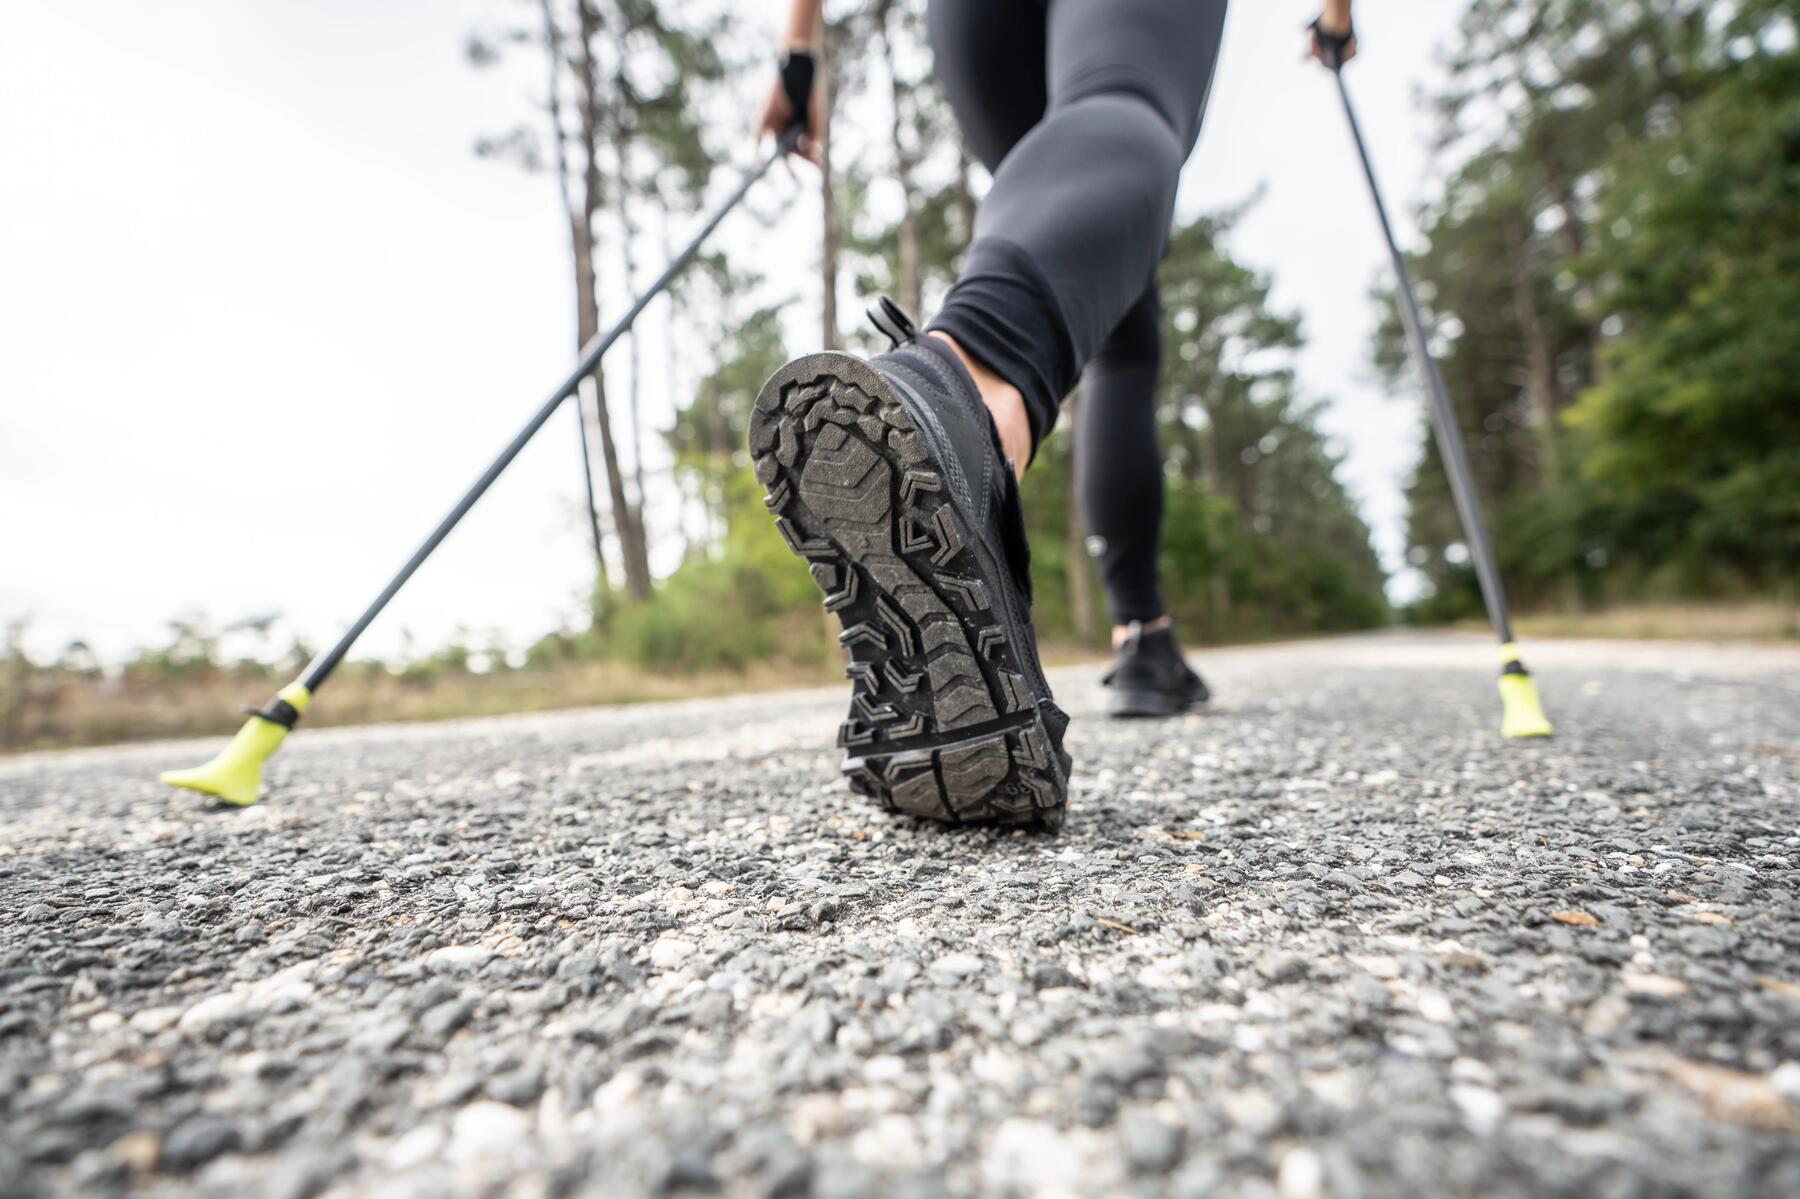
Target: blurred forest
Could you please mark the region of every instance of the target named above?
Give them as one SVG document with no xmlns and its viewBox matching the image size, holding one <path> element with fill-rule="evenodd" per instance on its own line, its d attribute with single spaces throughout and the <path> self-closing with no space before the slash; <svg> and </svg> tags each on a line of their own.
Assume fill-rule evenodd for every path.
<svg viewBox="0 0 1800 1199">
<path fill-rule="evenodd" d="M 1792 610 L 1800 577 L 1800 70 L 1793 5 L 1783 0 L 1474 0 L 1450 57 L 1450 88 L 1436 98 L 1447 174 L 1441 197 L 1425 212 L 1414 266 L 1497 539 L 1501 566 L 1516 603 L 1528 610 L 1594 609 L 1626 602 L 1757 599 Z M 1450 620 L 1479 612 L 1479 597 L 1434 446 L 1428 446 L 1409 490 L 1408 560 L 1428 576 L 1433 594 L 1410 613 L 1416 620 Z M 1397 387 L 1412 387 L 1400 325 L 1391 305 L 1377 359 Z"/>
<path fill-rule="evenodd" d="M 1800 552 L 1800 70 L 1791 5 L 1773 0 L 1473 0 L 1449 55 L 1449 87 L 1436 101 L 1443 192 L 1425 209 L 1414 266 L 1518 607 L 1556 614 L 1640 601 L 1752 601 L 1776 610 L 1791 636 Z M 473 635 L 450 647 L 348 665 L 310 723 L 417 718 L 674 695 L 831 677 L 840 654 L 810 578 L 774 532 L 748 467 L 742 436 L 760 382 L 794 352 L 820 347 L 878 348 L 849 314 L 880 293 L 926 315 L 952 281 L 984 185 L 932 80 L 919 3 L 830 4 L 825 55 L 831 115 L 818 187 L 818 254 L 791 278 L 764 279 L 713 247 L 663 298 L 675 335 L 652 347 L 629 337 L 583 390 L 575 409 L 596 575 L 589 618 L 520 649 Z M 1159 413 L 1167 459 L 1166 590 L 1187 640 L 1196 644 L 1373 627 L 1392 619 L 1368 530 L 1335 474 L 1341 452 L 1315 425 L 1328 397 L 1302 395 L 1292 372 L 1300 324 L 1269 305 L 1269 281 L 1224 250 L 1235 211 L 1182 224 L 1162 268 L 1166 341 Z M 731 4 L 657 5 L 648 0 L 494 0 L 494 20 L 468 39 L 472 69 L 528 66 L 541 77 L 538 108 L 471 133 L 476 153 L 557 187 L 568 228 L 575 345 L 611 319 L 605 301 L 642 287 L 672 242 L 729 184 L 745 124 L 773 77 L 768 48 L 733 22 Z M 107 665 L 77 642 L 52 663 L 29 659 L 16 628 L 0 648 L 0 749 L 230 730 L 239 719 L 229 701 L 256 697 L 303 666 L 311 647 L 282 643 L 274 616 L 220 627 L 194 616 L 172 624 L 168 644 Z M 1106 616 L 1070 488 L 1073 447 L 1060 433 L 1044 446 L 1025 486 L 1041 634 L 1056 653 L 1104 645 Z M 1458 621 L 1480 607 L 1436 452 L 1427 438 L 1409 494 L 1408 558 L 1427 583 L 1408 620 Z M 1389 295 L 1389 315 L 1373 357 L 1401 402 L 1421 402 Z M 642 418 L 645 377 L 666 379 L 678 403 L 672 428 L 650 429 Z M 679 565 L 658 579 L 651 549 L 679 546 Z"/>
</svg>

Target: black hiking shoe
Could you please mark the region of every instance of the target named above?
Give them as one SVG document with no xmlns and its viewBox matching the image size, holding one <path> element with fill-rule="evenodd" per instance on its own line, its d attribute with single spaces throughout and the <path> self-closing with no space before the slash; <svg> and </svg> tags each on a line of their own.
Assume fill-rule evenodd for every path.
<svg viewBox="0 0 1800 1199">
<path fill-rule="evenodd" d="M 1211 695 L 1201 676 L 1187 665 L 1171 626 L 1145 633 L 1140 623 L 1134 622 L 1128 639 L 1120 649 L 1114 667 L 1101 681 L 1112 691 L 1108 708 L 1115 717 L 1167 717 L 1207 701 Z"/>
<path fill-rule="evenodd" d="M 763 386 L 751 419 L 749 445 L 768 506 L 791 549 L 803 558 L 844 628 L 838 640 L 851 651 L 852 708 L 840 731 L 850 786 L 893 810 L 952 823 L 994 822 L 1058 828 L 1064 817 L 1070 761 L 1061 746 L 1068 718 L 1055 704 L 1040 665 L 1029 615 L 1029 564 L 1017 488 L 990 417 L 968 373 L 947 346 L 933 337 L 920 338 L 898 308 L 887 301 L 870 315 L 895 343 L 893 351 L 870 361 L 836 351 L 805 355 L 782 368 Z"/>
</svg>

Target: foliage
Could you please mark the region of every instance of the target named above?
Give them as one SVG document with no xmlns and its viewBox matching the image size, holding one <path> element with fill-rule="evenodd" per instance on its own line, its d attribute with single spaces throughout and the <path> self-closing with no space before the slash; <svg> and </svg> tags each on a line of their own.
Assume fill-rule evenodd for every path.
<svg viewBox="0 0 1800 1199">
<path fill-rule="evenodd" d="M 1317 411 L 1295 393 L 1290 359 L 1301 343 L 1296 320 L 1268 309 L 1269 282 L 1219 250 L 1232 213 L 1177 230 L 1164 270 L 1168 349 L 1158 417 L 1170 463 L 1166 571 L 1170 601 L 1195 640 L 1365 627 L 1386 618 L 1382 575 L 1354 506 L 1335 478 L 1336 457 L 1315 428 Z M 708 267 L 725 333 L 721 360 L 679 415 L 670 436 L 685 490 L 705 510 L 707 534 L 690 538 L 688 555 L 647 606 L 619 608 L 605 615 L 607 644 L 636 661 L 688 666 L 788 644 L 765 635 L 761 622 L 794 622 L 780 601 L 817 615 L 817 593 L 775 534 L 756 493 L 731 489 L 747 476 L 740 438 L 759 384 L 787 357 L 776 305 L 744 311 L 734 299 L 755 289 L 723 262 Z M 835 103 L 856 108 L 858 120 L 833 123 L 833 204 L 841 222 L 843 262 L 860 296 L 887 294 L 931 306 L 949 285 L 969 235 L 975 203 L 972 170 L 941 97 L 928 78 L 929 57 L 915 10 L 886 2 L 849 12 L 833 23 L 831 40 Z M 1024 487 L 1035 574 L 1036 624 L 1053 641 L 1092 640 L 1093 568 L 1070 516 L 1071 445 L 1064 435 L 1044 445 Z M 684 639 L 675 632 L 683 619 L 728 594 L 738 641 L 724 645 L 705 633 Z M 809 624 L 796 649 L 805 657 L 823 643 Z"/>
<path fill-rule="evenodd" d="M 715 548 L 696 548 L 648 603 L 624 606 L 603 630 L 609 654 L 640 664 L 683 670 L 720 667 L 738 669 L 767 661 L 815 668 L 838 658 L 837 644 L 820 613 L 815 585 L 804 566 L 773 531 L 759 485 L 747 466 L 737 466 L 721 477 L 724 535 Z"/>
<path fill-rule="evenodd" d="M 1299 401 L 1290 358 L 1301 342 L 1297 321 L 1268 309 L 1269 281 L 1233 260 L 1218 247 L 1230 215 L 1200 220 L 1176 230 L 1164 268 L 1166 365 L 1158 412 L 1170 463 L 1164 563 L 1171 605 L 1195 641 L 1367 627 L 1387 618 L 1381 574 L 1362 521 L 1335 476 L 1336 454 L 1315 429 L 1318 406 Z M 596 609 L 596 637 L 568 647 L 649 667 L 686 671 L 780 660 L 809 670 L 836 659 L 838 652 L 809 575 L 774 530 L 748 466 L 741 433 L 762 382 L 788 357 L 777 306 L 746 307 L 755 283 L 716 261 L 708 267 L 725 333 L 720 360 L 679 413 L 668 435 L 684 490 L 705 516 L 681 564 L 645 603 L 606 598 Z M 1093 570 L 1070 523 L 1071 439 L 1060 435 L 1044 445 L 1024 488 L 1033 555 L 1036 624 L 1053 641 L 1082 641 L 1095 633 L 1078 620 L 1071 574 Z M 926 239 L 922 270 L 948 273 L 951 242 Z M 871 246 L 893 243 L 899 229 L 890 225 L 885 239 L 867 234 Z"/>
<path fill-rule="evenodd" d="M 1269 280 L 1232 259 L 1218 246 L 1236 214 L 1225 214 L 1176 228 L 1160 273 L 1164 312 L 1164 364 L 1159 393 L 1159 422 L 1168 465 L 1163 569 L 1170 605 L 1186 626 L 1216 638 L 1366 627 L 1386 618 L 1382 570 L 1370 546 L 1368 529 L 1335 475 L 1340 453 L 1320 435 L 1316 422 L 1324 404 L 1303 402 L 1296 392 L 1291 357 L 1303 342 L 1297 320 L 1268 308 Z"/>
<path fill-rule="evenodd" d="M 1421 225 L 1427 241 L 1412 262 L 1512 595 L 1525 605 L 1611 603 L 1647 594 L 1699 598 L 1752 590 L 1778 595 L 1800 582 L 1800 413 L 1794 402 L 1800 354 L 1800 120 L 1792 6 L 1760 0 L 1720 5 L 1693 0 L 1475 0 L 1468 12 L 1441 105 L 1446 147 L 1461 158 Z M 1457 618 L 1480 609 L 1436 448 L 1428 440 L 1409 493 L 1409 555 L 1434 588 L 1415 616 Z M 1406 350 L 1390 309 L 1376 363 L 1399 382 Z"/>
<path fill-rule="evenodd" d="M 1295 393 L 1290 355 L 1302 343 L 1297 321 L 1268 309 L 1269 281 L 1235 261 L 1217 245 L 1233 218 L 1229 215 L 1199 219 L 1176 230 L 1160 274 L 1164 297 L 1164 365 L 1158 400 L 1158 422 L 1166 458 L 1163 572 L 1169 606 L 1194 642 L 1374 626 L 1386 618 L 1382 571 L 1369 545 L 1368 531 L 1335 476 L 1337 459 L 1315 427 L 1319 407 L 1302 404 Z M 1070 532 L 1073 441 L 1066 431 L 1047 440 L 1023 486 L 1033 557 L 1036 625 L 1051 640 L 1085 640 L 1093 633 L 1078 620 L 1078 595 L 1070 574 L 1092 571 L 1077 528 Z"/>
<path fill-rule="evenodd" d="M 1623 158 L 1602 207 L 1602 235 L 1589 269 L 1608 283 L 1608 304 L 1623 322 L 1623 332 L 1609 350 L 1609 377 L 1583 397 L 1567 418 L 1588 445 L 1582 479 L 1613 518 L 1617 541 L 1650 568 L 1675 572 L 1670 581 L 1690 593 L 1744 582 L 1756 587 L 1800 580 L 1800 56 L 1748 62 L 1694 107 L 1679 130 Z"/>
<path fill-rule="evenodd" d="M 1385 617 L 1380 575 L 1364 527 L 1333 476 L 1335 462 L 1313 427 L 1314 413 L 1296 398 L 1287 358 L 1300 344 L 1296 322 L 1267 309 L 1268 282 L 1216 250 L 1229 216 L 1181 230 L 1168 261 L 1170 374 L 1161 417 L 1171 457 L 1170 595 L 1197 636 L 1238 636 L 1368 625 Z M 666 434 L 689 513 L 682 523 L 687 553 L 647 599 L 624 599 L 603 586 L 595 591 L 595 637 L 551 638 L 536 652 L 601 653 L 643 665 L 686 670 L 774 658 L 808 665 L 831 653 L 809 577 L 776 536 L 749 478 L 741 437 L 759 384 L 787 357 L 779 302 L 749 303 L 761 283 L 715 254 L 683 283 L 684 317 L 720 354 Z M 845 10 L 828 24 L 832 104 L 856 118 L 832 122 L 828 200 L 836 223 L 826 227 L 827 279 L 844 272 L 860 297 L 891 293 L 920 314 L 947 290 L 973 226 L 975 174 L 943 98 L 930 79 L 930 56 L 917 7 L 887 0 Z M 1041 626 L 1052 639 L 1091 638 L 1092 567 L 1069 515 L 1069 446 L 1060 438 L 1044 448 L 1027 487 Z M 667 54 L 675 75 L 688 68 L 684 54 Z"/>
</svg>

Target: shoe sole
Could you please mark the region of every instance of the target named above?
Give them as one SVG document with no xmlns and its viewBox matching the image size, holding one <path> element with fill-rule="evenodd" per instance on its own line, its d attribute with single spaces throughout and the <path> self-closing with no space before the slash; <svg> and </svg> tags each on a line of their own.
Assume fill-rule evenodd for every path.
<svg viewBox="0 0 1800 1199">
<path fill-rule="evenodd" d="M 1108 686 L 1108 711 L 1111 716 L 1119 718 L 1164 718 L 1183 714 L 1202 707 L 1210 701 L 1210 694 L 1205 694 L 1186 699 L 1175 697 L 1166 692 L 1152 689 L 1120 689 L 1115 686 Z"/>
<path fill-rule="evenodd" d="M 779 532 L 809 569 L 843 628 L 838 641 L 849 651 L 853 706 L 838 735 L 850 786 L 892 810 L 951 823 L 1004 823 L 1059 828 L 1066 808 L 1068 759 L 1060 750 L 1066 719 L 1045 694 L 1040 705 L 1021 655 L 1036 652 L 1030 644 L 1015 645 L 994 605 L 1005 597 L 974 547 L 969 525 L 930 457 L 925 439 L 889 382 L 860 358 L 824 352 L 791 361 L 764 385 L 750 420 L 750 450 Z"/>
</svg>

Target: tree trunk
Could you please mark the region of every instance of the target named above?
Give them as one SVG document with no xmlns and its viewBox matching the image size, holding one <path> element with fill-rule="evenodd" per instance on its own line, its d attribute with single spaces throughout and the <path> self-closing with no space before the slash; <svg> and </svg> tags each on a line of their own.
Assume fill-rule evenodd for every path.
<svg viewBox="0 0 1800 1199">
<path fill-rule="evenodd" d="M 898 269 L 899 303 L 915 319 L 922 319 L 922 286 L 919 257 L 918 230 L 918 201 L 913 176 L 913 156 L 905 146 L 903 104 L 906 89 L 897 74 L 897 62 L 891 24 L 896 6 L 891 0 L 886 0 L 877 16 L 883 50 L 884 64 L 890 83 L 892 121 L 891 138 L 896 180 L 900 184 L 903 207 L 898 230 Z"/>
<path fill-rule="evenodd" d="M 598 588 L 609 592 L 611 587 L 599 517 L 593 473 L 592 455 L 585 408 L 579 391 L 574 398 L 582 460 L 584 491 L 592 534 Z"/>
<path fill-rule="evenodd" d="M 1539 484 L 1545 487 L 1553 485 L 1559 476 L 1557 455 L 1556 414 L 1561 405 L 1556 382 L 1553 356 L 1536 299 L 1528 261 L 1529 243 L 1524 221 L 1520 216 L 1509 225 L 1510 257 L 1514 309 L 1526 346 L 1529 387 L 1537 424 L 1540 451 Z"/>
<path fill-rule="evenodd" d="M 1071 437 L 1067 440 L 1070 462 L 1066 490 L 1065 533 L 1066 583 L 1072 624 L 1077 642 L 1086 644 L 1093 638 L 1095 627 L 1095 610 L 1092 560 L 1086 550 L 1086 538 L 1079 497 L 1081 468 L 1077 439 Z M 1069 426 L 1073 428 L 1076 420 L 1075 405 L 1081 401 L 1078 395 L 1067 400 Z"/>
<path fill-rule="evenodd" d="M 834 32 L 829 22 L 823 24 L 819 54 L 820 126 L 818 132 L 820 181 L 823 216 L 822 227 L 821 279 L 822 284 L 821 333 L 822 348 L 826 350 L 838 349 L 837 286 L 840 264 L 841 234 L 836 210 L 831 155 L 832 96 L 829 71 L 830 53 Z"/>
<path fill-rule="evenodd" d="M 574 247 L 577 287 L 578 344 L 585 345 L 597 334 L 600 320 L 594 247 L 591 233 L 594 208 L 591 191 L 584 189 L 589 195 L 571 221 Z M 611 445 L 611 436 L 604 400 L 604 368 L 597 365 L 585 388 L 578 390 L 575 399 L 577 405 L 591 408 L 600 436 L 604 468 L 608 481 L 614 530 L 630 577 L 631 552 L 628 531 L 629 507 L 625 501 Z M 603 557 L 599 566 L 602 576 L 607 575 Z M 587 420 L 583 418 L 583 438 L 587 436 Z"/>
<path fill-rule="evenodd" d="M 571 193 L 566 135 L 561 108 L 562 35 L 549 0 L 541 0 L 548 65 L 548 109 L 551 121 L 559 195 L 571 230 L 571 251 L 579 263 L 584 255 L 584 242 Z M 583 399 L 578 393 L 574 399 L 582 466 L 585 499 L 592 537 L 598 586 L 602 591 L 610 589 L 593 475 L 592 454 Z M 586 342 L 581 333 L 580 303 L 578 299 L 578 350 Z"/>
<path fill-rule="evenodd" d="M 623 111 L 617 111 L 611 125 L 615 165 L 614 194 L 620 238 L 621 260 L 626 292 L 631 296 L 636 286 L 635 247 L 636 231 L 630 205 L 633 179 L 628 132 Z M 627 405 L 630 445 L 636 495 L 635 508 L 640 526 L 644 524 L 646 497 L 641 420 L 641 348 L 635 329 L 627 334 L 629 382 Z M 622 98 L 626 92 L 623 65 L 626 49 L 622 37 L 615 42 L 615 94 Z"/>
<path fill-rule="evenodd" d="M 603 372 L 597 369 L 590 378 L 593 388 L 603 458 L 608 472 L 608 483 L 614 510 L 614 521 L 625 569 L 626 591 L 634 599 L 646 599 L 651 595 L 652 587 L 643 528 L 637 512 L 626 499 L 623 475 L 617 448 L 610 425 Z"/>
<path fill-rule="evenodd" d="M 1231 606 L 1229 582 L 1224 572 L 1218 545 L 1213 545 L 1209 528 L 1208 541 L 1213 561 L 1208 581 L 1209 603 L 1209 634 L 1211 640 L 1218 642 L 1226 639 Z M 1220 432 L 1216 409 L 1213 405 L 1205 405 L 1208 418 L 1208 428 L 1201 442 L 1204 477 L 1207 481 L 1206 490 L 1209 497 L 1216 497 L 1224 490 L 1218 451 Z"/>
<path fill-rule="evenodd" d="M 962 222 L 962 231 L 964 239 L 964 253 L 973 239 L 973 233 L 977 212 L 977 204 L 974 196 L 971 180 L 975 164 L 967 144 L 959 138 L 958 147 L 958 168 L 956 182 L 956 203 Z"/>
<path fill-rule="evenodd" d="M 1566 258 L 1577 262 L 1585 253 L 1585 234 L 1580 218 L 1577 200 L 1572 187 L 1560 181 L 1560 172 L 1553 167 L 1555 203 L 1563 218 L 1558 233 Z M 1604 335 L 1599 321 L 1587 317 L 1596 307 L 1592 285 L 1583 281 L 1577 283 L 1574 296 L 1589 349 L 1590 362 L 1589 385 L 1599 385 L 1605 382 L 1606 369 L 1603 353 Z"/>
<path fill-rule="evenodd" d="M 581 134 L 585 156 L 583 177 L 582 216 L 578 226 L 583 245 L 576 258 L 584 344 L 599 328 L 599 311 L 592 230 L 605 196 L 599 165 L 600 126 L 598 90 L 600 83 L 593 55 L 594 40 L 600 31 L 600 17 L 590 0 L 579 0 L 578 9 L 582 52 L 576 66 L 580 89 Z M 590 379 L 615 527 L 619 539 L 627 592 L 635 600 L 650 596 L 652 585 L 642 527 L 626 495 L 624 479 L 611 427 L 603 368 L 597 366 Z"/>
</svg>

